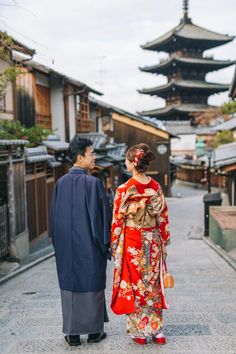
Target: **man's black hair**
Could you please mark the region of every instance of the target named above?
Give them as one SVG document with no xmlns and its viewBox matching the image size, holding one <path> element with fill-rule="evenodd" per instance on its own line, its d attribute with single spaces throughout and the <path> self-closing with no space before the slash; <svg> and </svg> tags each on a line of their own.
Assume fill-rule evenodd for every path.
<svg viewBox="0 0 236 354">
<path fill-rule="evenodd" d="M 76 134 L 70 142 L 69 147 L 68 149 L 71 160 L 75 163 L 77 159 L 77 156 L 80 155 L 85 156 L 86 148 L 93 145 L 93 142 L 90 140 L 85 138 L 81 138 L 77 135 Z"/>
</svg>

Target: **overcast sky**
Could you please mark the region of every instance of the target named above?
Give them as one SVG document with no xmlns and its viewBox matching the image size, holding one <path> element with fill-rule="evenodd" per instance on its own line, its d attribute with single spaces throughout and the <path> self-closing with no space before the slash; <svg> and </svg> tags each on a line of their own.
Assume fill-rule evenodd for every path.
<svg viewBox="0 0 236 354">
<path fill-rule="evenodd" d="M 160 85 L 166 82 L 165 77 L 147 73 L 141 73 L 137 67 L 155 64 L 168 54 L 141 50 L 140 45 L 159 37 L 177 25 L 182 15 L 182 0 L 20 0 L 16 1 L 8 0 L 0 0 L 0 18 L 1 30 L 5 30 L 14 37 L 36 50 L 38 54 L 33 58 L 39 62 L 47 65 L 65 74 L 81 81 L 104 93 L 102 100 L 132 112 L 153 109 L 164 105 L 164 100 L 139 94 L 136 90 Z M 195 24 L 223 34 L 236 35 L 235 23 L 236 5 L 236 0 L 190 0 L 189 14 Z M 236 49 L 235 40 L 229 44 L 205 52 L 205 55 L 214 55 L 215 59 L 236 59 Z M 207 81 L 223 83 L 230 83 L 232 79 L 234 68 L 231 67 L 220 71 L 208 74 Z M 226 93 L 212 96 L 209 100 L 210 104 L 218 105 L 229 99 Z"/>
</svg>

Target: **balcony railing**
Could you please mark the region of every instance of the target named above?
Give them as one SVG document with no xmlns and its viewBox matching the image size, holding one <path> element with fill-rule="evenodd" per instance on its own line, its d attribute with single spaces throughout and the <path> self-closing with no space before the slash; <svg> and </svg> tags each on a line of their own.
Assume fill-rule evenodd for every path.
<svg viewBox="0 0 236 354">
<path fill-rule="evenodd" d="M 95 123 L 93 121 L 89 120 L 78 120 L 78 132 L 90 132 L 95 131 Z"/>
</svg>

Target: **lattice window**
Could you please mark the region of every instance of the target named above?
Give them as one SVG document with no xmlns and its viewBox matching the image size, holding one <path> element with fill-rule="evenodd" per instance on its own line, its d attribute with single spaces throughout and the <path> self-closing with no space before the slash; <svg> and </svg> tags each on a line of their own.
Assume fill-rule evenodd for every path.
<svg viewBox="0 0 236 354">
<path fill-rule="evenodd" d="M 89 118 L 88 115 L 88 98 L 83 96 L 81 96 L 80 101 L 80 119 L 83 120 L 87 120 Z"/>
<path fill-rule="evenodd" d="M 35 164 L 35 168 L 36 172 L 35 170 L 36 173 L 45 172 L 45 163 L 44 162 L 40 162 Z"/>
<path fill-rule="evenodd" d="M 36 85 L 36 124 L 41 126 L 45 128 L 51 129 L 51 111 L 50 94 L 50 90 L 49 88 L 38 85 Z"/>
<path fill-rule="evenodd" d="M 33 175 L 34 173 L 34 163 L 26 163 L 25 167 L 26 171 L 26 175 Z"/>
<path fill-rule="evenodd" d="M 47 179 L 53 177 L 53 168 L 52 168 L 48 166 L 46 168 L 46 173 Z"/>
<path fill-rule="evenodd" d="M 37 114 L 36 119 L 37 125 L 38 125 L 46 129 L 51 129 L 51 116 L 41 115 Z"/>
</svg>

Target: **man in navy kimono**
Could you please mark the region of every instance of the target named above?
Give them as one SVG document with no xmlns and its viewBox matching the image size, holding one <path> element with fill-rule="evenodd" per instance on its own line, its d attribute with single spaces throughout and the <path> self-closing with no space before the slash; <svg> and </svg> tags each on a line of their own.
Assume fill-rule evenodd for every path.
<svg viewBox="0 0 236 354">
<path fill-rule="evenodd" d="M 88 175 L 86 171 L 95 168 L 95 159 L 91 140 L 81 139 L 76 135 L 70 143 L 69 148 L 73 166 L 66 175 L 62 176 L 57 182 L 52 199 L 50 215 L 51 225 L 51 236 L 55 251 L 56 263 L 62 303 L 63 329 L 65 339 L 69 345 L 77 346 L 81 344 L 80 334 L 88 334 L 88 343 L 99 342 L 107 336 L 104 330 L 104 322 L 108 322 L 105 302 L 106 270 L 107 259 L 110 259 L 109 247 L 110 235 L 111 212 L 102 183 L 98 178 Z"/>
</svg>

